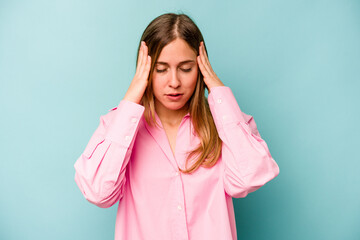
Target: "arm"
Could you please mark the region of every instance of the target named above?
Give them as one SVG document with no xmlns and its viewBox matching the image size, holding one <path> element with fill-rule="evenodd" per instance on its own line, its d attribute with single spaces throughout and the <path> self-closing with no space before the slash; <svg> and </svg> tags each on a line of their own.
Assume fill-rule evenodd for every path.
<svg viewBox="0 0 360 240">
<path fill-rule="evenodd" d="M 222 153 L 222 160 L 224 164 L 224 182 L 225 192 L 229 195 L 235 198 L 246 197 L 248 193 L 252 192 L 258 189 L 266 183 L 276 177 L 279 173 L 279 168 L 270 153 L 266 143 L 259 134 L 253 117 L 245 114 L 241 111 L 230 88 L 226 86 L 212 87 L 208 96 L 208 100 L 211 112 L 213 117 L 220 137 L 223 142 Z"/>
<path fill-rule="evenodd" d="M 100 124 L 93 134 L 84 151 L 74 164 L 75 172 L 75 181 L 86 199 L 90 202 L 100 207 L 105 208 L 110 207 L 123 197 L 124 185 L 126 180 L 125 175 L 126 167 L 129 161 L 131 155 L 134 142 L 138 130 L 139 122 L 144 111 L 144 107 L 136 103 L 126 100 L 122 100 L 119 104 L 116 110 L 112 111 L 107 114 L 100 117 Z"/>
</svg>

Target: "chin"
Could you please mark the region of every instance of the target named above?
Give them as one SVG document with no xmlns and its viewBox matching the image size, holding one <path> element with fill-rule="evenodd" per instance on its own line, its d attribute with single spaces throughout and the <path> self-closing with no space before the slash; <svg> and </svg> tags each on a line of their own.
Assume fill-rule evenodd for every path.
<svg viewBox="0 0 360 240">
<path fill-rule="evenodd" d="M 186 104 L 180 104 L 182 105 L 176 104 L 168 104 L 170 105 L 166 105 L 165 107 L 170 110 L 178 110 L 182 109 L 185 105 Z"/>
</svg>

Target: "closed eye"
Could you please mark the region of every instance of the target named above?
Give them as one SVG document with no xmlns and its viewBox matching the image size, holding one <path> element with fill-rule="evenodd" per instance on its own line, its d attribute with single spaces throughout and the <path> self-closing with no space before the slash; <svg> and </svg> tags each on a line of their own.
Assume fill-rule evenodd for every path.
<svg viewBox="0 0 360 240">
<path fill-rule="evenodd" d="M 185 69 L 179 68 L 184 72 L 189 72 L 193 69 L 191 68 Z M 161 73 L 166 71 L 166 69 L 156 69 L 156 72 Z"/>
<path fill-rule="evenodd" d="M 189 72 L 193 69 L 191 68 L 189 68 L 187 69 L 180 69 L 185 72 Z"/>
</svg>

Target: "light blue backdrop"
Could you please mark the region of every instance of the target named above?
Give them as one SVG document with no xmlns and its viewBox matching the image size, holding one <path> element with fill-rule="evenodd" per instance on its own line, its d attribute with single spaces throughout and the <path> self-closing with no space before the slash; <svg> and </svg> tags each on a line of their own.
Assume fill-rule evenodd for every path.
<svg viewBox="0 0 360 240">
<path fill-rule="evenodd" d="M 207 44 L 211 64 L 222 81 L 232 89 L 242 110 L 254 116 L 259 130 L 280 168 L 278 177 L 244 199 L 234 199 L 239 239 L 254 240 L 294 240 L 313 239 L 360 240 L 360 160 L 359 153 L 360 83 L 360 0 L 310 1 L 267 0 L 251 1 L 128 1 L 42 0 L 20 1 L 2 0 L 0 4 L 0 94 L 1 111 L 0 154 L 0 239 L 60 240 L 65 239 L 113 239 L 115 219 L 117 206 L 107 209 L 102 209 L 88 203 L 83 197 L 75 182 L 73 165 L 82 152 L 99 122 L 99 117 L 118 104 L 124 95 L 135 72 L 136 49 L 143 30 L 152 19 L 165 12 L 183 12 L 193 18 L 200 28 Z"/>
</svg>

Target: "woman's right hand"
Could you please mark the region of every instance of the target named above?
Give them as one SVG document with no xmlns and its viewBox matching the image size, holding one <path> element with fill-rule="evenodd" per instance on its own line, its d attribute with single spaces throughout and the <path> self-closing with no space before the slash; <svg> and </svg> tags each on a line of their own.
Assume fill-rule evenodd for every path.
<svg viewBox="0 0 360 240">
<path fill-rule="evenodd" d="M 126 100 L 134 102 L 138 104 L 139 104 L 141 100 L 147 86 L 148 82 L 148 78 L 150 70 L 151 62 L 151 58 L 148 54 L 148 47 L 147 47 L 145 42 L 143 41 L 142 40 L 140 49 L 139 49 L 137 66 L 135 75 L 124 97 L 124 100 Z"/>
</svg>

